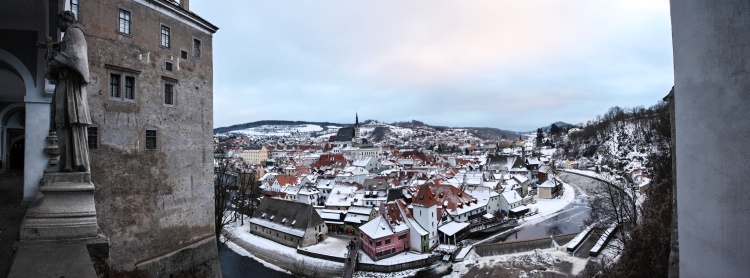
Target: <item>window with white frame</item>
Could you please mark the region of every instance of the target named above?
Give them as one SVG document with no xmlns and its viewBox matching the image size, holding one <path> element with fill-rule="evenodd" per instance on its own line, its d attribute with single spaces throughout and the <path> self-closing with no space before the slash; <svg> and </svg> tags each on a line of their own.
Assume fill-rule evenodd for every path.
<svg viewBox="0 0 750 278">
<path fill-rule="evenodd" d="M 70 0 L 71 11 L 75 16 L 77 20 L 80 20 L 79 9 L 79 0 Z"/>
<path fill-rule="evenodd" d="M 160 46 L 165 48 L 169 48 L 170 47 L 171 33 L 169 26 L 161 25 L 160 40 Z"/>
<path fill-rule="evenodd" d="M 118 30 L 118 32 L 126 35 L 130 35 L 131 33 L 131 12 L 123 9 L 119 9 Z"/>
</svg>

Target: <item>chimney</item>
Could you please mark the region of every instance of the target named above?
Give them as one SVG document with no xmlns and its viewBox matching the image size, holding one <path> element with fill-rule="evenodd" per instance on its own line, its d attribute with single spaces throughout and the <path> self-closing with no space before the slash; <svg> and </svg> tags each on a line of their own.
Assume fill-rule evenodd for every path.
<svg viewBox="0 0 750 278">
<path fill-rule="evenodd" d="M 189 12 L 189 0 L 179 0 L 180 4 L 180 5 L 184 10 L 188 10 Z"/>
</svg>

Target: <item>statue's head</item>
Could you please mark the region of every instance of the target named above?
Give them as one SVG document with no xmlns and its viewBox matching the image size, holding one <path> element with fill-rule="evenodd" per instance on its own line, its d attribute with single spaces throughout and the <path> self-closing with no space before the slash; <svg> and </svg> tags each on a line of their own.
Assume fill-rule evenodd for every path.
<svg viewBox="0 0 750 278">
<path fill-rule="evenodd" d="M 63 11 L 57 15 L 57 19 L 58 29 L 59 27 L 62 32 L 66 31 L 69 26 L 76 22 L 76 18 L 74 13 L 70 11 Z"/>
</svg>

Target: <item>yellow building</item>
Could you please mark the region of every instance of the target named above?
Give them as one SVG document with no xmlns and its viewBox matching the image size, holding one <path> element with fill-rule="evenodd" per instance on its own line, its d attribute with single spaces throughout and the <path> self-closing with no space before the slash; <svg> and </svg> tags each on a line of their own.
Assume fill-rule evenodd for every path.
<svg viewBox="0 0 750 278">
<path fill-rule="evenodd" d="M 246 163 L 251 164 L 258 164 L 264 161 L 268 160 L 268 151 L 264 145 L 263 147 L 257 148 L 248 148 L 244 149 L 242 153 L 243 159 Z"/>
</svg>

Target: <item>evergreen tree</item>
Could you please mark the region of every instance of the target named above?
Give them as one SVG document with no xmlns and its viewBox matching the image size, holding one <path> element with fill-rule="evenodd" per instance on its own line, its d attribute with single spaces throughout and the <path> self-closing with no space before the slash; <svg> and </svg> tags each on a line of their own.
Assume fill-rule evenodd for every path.
<svg viewBox="0 0 750 278">
<path fill-rule="evenodd" d="M 537 129 L 537 133 L 536 142 L 537 146 L 541 146 L 544 141 L 543 142 L 544 136 L 544 134 L 541 128 L 539 128 Z"/>
<path fill-rule="evenodd" d="M 559 134 L 560 131 L 558 126 L 557 125 L 553 123 L 550 128 L 550 132 L 549 130 L 550 135 L 555 135 Z"/>
</svg>

